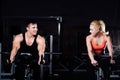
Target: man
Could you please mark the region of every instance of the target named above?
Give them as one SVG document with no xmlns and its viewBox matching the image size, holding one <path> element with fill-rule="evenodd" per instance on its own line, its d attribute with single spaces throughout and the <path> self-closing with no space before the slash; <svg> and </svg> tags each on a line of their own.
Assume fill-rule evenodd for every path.
<svg viewBox="0 0 120 80">
<path fill-rule="evenodd" d="M 39 80 L 40 76 L 39 72 L 40 74 L 39 66 L 41 62 L 41 57 L 42 55 L 44 58 L 44 54 L 45 48 L 46 46 L 44 37 L 41 36 L 37 34 L 38 30 L 38 26 L 36 22 L 34 20 L 30 20 L 30 22 L 29 20 L 26 26 L 26 31 L 25 33 L 21 33 L 15 36 L 13 42 L 13 44 L 10 56 L 10 61 L 12 64 L 14 60 L 16 60 L 16 62 L 19 57 L 15 59 L 16 54 L 19 52 L 19 54 L 18 56 L 22 55 L 20 53 L 27 53 L 31 55 L 32 55 L 32 59 L 31 62 L 34 61 L 33 64 L 33 68 L 32 66 L 33 70 L 33 74 L 34 80 Z M 21 63 L 25 61 L 23 60 L 24 61 L 20 60 L 16 68 L 16 73 L 15 71 L 16 75 L 16 79 L 19 80 L 23 80 L 24 78 L 24 73 L 25 75 L 24 70 L 24 69 L 22 65 L 20 65 L 24 63 Z M 45 61 L 43 60 L 42 60 L 43 63 Z M 21 57 L 20 59 L 22 59 Z M 36 61 L 38 62 L 35 62 Z"/>
</svg>

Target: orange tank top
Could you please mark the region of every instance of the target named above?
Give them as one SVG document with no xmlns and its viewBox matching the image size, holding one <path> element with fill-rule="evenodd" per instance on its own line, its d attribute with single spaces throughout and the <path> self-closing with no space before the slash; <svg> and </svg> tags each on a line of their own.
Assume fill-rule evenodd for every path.
<svg viewBox="0 0 120 80">
<path fill-rule="evenodd" d="M 91 40 L 91 46 L 92 44 L 93 51 L 98 52 L 102 52 L 104 49 L 106 45 L 106 42 L 108 41 L 104 40 L 101 45 L 97 45 L 94 43 L 94 39 Z"/>
</svg>

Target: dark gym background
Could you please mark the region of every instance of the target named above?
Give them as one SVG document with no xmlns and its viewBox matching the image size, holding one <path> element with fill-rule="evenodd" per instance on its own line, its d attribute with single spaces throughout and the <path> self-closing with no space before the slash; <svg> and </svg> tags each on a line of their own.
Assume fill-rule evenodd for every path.
<svg viewBox="0 0 120 80">
<path fill-rule="evenodd" d="M 66 78 L 73 80 L 77 80 L 81 78 L 85 80 L 86 79 L 85 74 L 86 76 L 85 68 L 86 64 L 84 63 L 86 60 L 84 55 L 82 54 L 87 53 L 86 47 L 85 38 L 89 33 L 89 23 L 94 19 L 101 19 L 105 21 L 107 29 L 107 31 L 109 31 L 112 38 L 113 45 L 115 53 L 116 54 L 120 54 L 120 35 L 119 37 L 120 31 L 120 1 L 118 0 L 80 0 L 79 2 L 74 0 L 70 1 L 69 0 L 59 1 L 51 1 L 29 0 L 23 0 L 25 1 L 19 0 L 1 0 L 0 6 L 1 4 L 0 12 L 1 10 L 0 25 L 0 41 L 2 44 L 2 52 L 9 52 L 11 49 L 12 38 L 14 34 L 18 34 L 19 32 L 24 31 L 23 26 L 24 28 L 24 23 L 25 19 L 30 18 L 36 18 L 39 22 L 39 24 L 43 27 L 42 29 L 46 31 L 46 33 L 40 29 L 40 33 L 46 37 L 51 34 L 53 34 L 55 39 L 54 48 L 54 52 L 62 53 L 62 56 L 56 56 L 59 58 L 60 64 L 61 64 L 66 68 L 61 71 L 56 72 L 54 73 L 61 74 L 57 77 L 61 80 L 68 79 Z M 50 19 L 46 20 L 39 18 L 42 17 L 47 17 L 49 16 L 60 16 L 62 17 L 61 28 L 60 36 L 58 36 L 57 31 L 57 24 L 56 19 Z M 75 70 L 78 65 L 81 65 L 79 69 L 82 71 L 76 70 Z M 58 44 L 58 39 L 60 40 L 60 44 Z M 67 67 L 69 71 L 65 71 Z M 47 27 L 45 29 L 43 26 Z"/>
</svg>

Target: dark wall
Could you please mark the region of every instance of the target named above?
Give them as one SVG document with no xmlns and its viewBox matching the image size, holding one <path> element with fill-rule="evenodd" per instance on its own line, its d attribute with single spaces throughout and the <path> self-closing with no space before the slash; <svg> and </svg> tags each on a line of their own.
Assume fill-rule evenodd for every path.
<svg viewBox="0 0 120 80">
<path fill-rule="evenodd" d="M 64 17 L 65 23 L 65 25 L 76 25 L 74 24 L 83 25 L 89 25 L 89 22 L 94 19 L 101 19 L 105 20 L 106 24 L 109 26 L 111 26 L 118 27 L 120 22 L 120 5 L 119 0 L 86 0 L 80 0 L 80 2 L 75 1 L 71 0 L 73 1 L 64 0 L 66 1 L 52 1 L 30 0 L 23 0 L 25 1 L 19 0 L 11 0 L 13 1 L 7 0 L 2 0 L 1 3 L 1 15 L 4 16 L 57 16 L 55 15 Z"/>
<path fill-rule="evenodd" d="M 120 0 L 98 0 L 100 1 L 94 0 L 81 0 L 80 2 L 74 1 L 46 1 L 34 0 L 36 1 L 32 0 L 27 0 L 21 1 L 23 0 L 16 0 L 18 1 L 14 0 L 11 1 L 7 0 L 2 0 L 2 15 L 17 16 L 31 16 L 52 15 L 70 16 L 80 16 L 82 21 L 83 18 L 83 20 L 87 20 L 93 18 L 102 17 L 109 20 L 111 20 L 109 19 L 114 20 L 110 22 L 115 22 L 115 18 L 117 18 L 118 12 L 119 3 L 118 1 Z"/>
</svg>

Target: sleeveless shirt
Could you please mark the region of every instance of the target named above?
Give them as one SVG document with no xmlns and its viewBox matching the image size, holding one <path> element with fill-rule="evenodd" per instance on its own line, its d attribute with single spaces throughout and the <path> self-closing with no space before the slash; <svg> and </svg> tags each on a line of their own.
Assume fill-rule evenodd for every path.
<svg viewBox="0 0 120 80">
<path fill-rule="evenodd" d="M 23 40 L 20 44 L 20 48 L 18 52 L 21 53 L 30 53 L 32 55 L 33 59 L 38 59 L 38 53 L 37 46 L 36 37 L 38 36 L 35 36 L 35 38 L 31 46 L 27 45 L 26 42 L 25 37 L 25 33 L 23 33 Z"/>
</svg>

